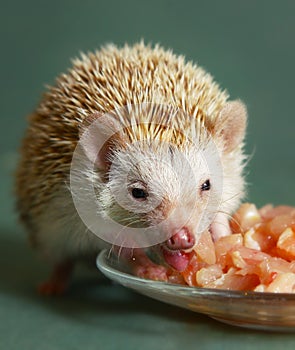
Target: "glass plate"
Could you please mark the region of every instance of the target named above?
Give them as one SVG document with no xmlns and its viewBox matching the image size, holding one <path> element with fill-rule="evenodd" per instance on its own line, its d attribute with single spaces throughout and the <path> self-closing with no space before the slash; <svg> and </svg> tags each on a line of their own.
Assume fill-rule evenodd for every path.
<svg viewBox="0 0 295 350">
<path fill-rule="evenodd" d="M 130 274 L 126 268 L 121 264 L 119 259 L 112 257 L 107 250 L 103 250 L 97 257 L 97 266 L 102 273 L 110 279 L 151 298 L 196 312 L 205 314 L 222 322 L 232 325 L 256 329 L 295 332 L 295 294 L 273 293 L 245 292 L 211 289 L 183 286 L 162 282 L 153 281 L 139 278 Z"/>
</svg>

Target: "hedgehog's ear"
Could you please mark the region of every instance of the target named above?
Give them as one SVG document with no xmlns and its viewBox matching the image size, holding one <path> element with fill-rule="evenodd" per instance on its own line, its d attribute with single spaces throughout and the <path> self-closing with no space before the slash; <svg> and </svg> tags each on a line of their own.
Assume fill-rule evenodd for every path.
<svg viewBox="0 0 295 350">
<path fill-rule="evenodd" d="M 120 136 L 119 132 L 121 128 L 118 122 L 112 117 L 108 115 L 97 112 L 86 117 L 79 129 L 79 133 L 80 139 L 79 143 L 82 147 L 84 152 L 89 160 L 99 169 L 103 170 L 107 170 L 110 165 L 110 156 L 113 149 L 118 141 L 120 141 Z"/>
<path fill-rule="evenodd" d="M 240 100 L 233 101 L 227 102 L 221 111 L 216 124 L 216 130 L 224 140 L 225 149 L 226 153 L 231 151 L 241 144 L 245 136 L 247 120 L 247 111 L 245 106 Z"/>
</svg>

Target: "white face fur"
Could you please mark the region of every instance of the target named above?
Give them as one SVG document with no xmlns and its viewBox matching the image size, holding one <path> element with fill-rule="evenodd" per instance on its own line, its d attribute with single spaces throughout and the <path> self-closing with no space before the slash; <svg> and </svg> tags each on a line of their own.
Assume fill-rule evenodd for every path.
<svg viewBox="0 0 295 350">
<path fill-rule="evenodd" d="M 112 218 L 119 221 L 123 216 L 126 225 L 156 226 L 160 230 L 164 231 L 168 236 L 185 226 L 197 238 L 212 222 L 218 212 L 230 212 L 234 209 L 242 194 L 242 181 L 240 171 L 232 171 L 232 174 L 224 174 L 223 160 L 222 153 L 218 151 L 218 146 L 210 139 L 198 144 L 189 144 L 181 149 L 165 143 L 151 144 L 143 141 L 130 145 L 126 148 L 116 151 L 112 156 L 108 182 L 104 190 L 100 194 L 100 201 L 110 204 L 105 209 Z M 227 168 L 234 169 L 236 164 L 228 164 Z"/>
<path fill-rule="evenodd" d="M 198 237 L 215 219 L 220 220 L 220 213 L 225 217 L 229 216 L 237 207 L 244 194 L 244 182 L 242 174 L 244 157 L 242 151 L 243 141 L 246 124 L 246 110 L 243 104 L 237 101 L 227 103 L 221 111 L 210 134 L 202 130 L 202 138 L 185 142 L 179 148 L 171 144 L 158 141 L 145 139 L 132 143 L 124 140 L 124 136 L 120 136 L 116 146 L 110 149 L 102 147 L 108 136 L 116 134 L 123 127 L 114 120 L 94 115 L 95 121 L 87 131 L 82 134 L 81 145 L 92 164 L 96 162 L 96 167 L 107 175 L 102 182 L 96 184 L 101 217 L 110 218 L 123 226 L 140 228 L 153 227 L 162 232 L 168 237 L 172 236 L 174 232 L 186 227 L 195 237 L 197 242 Z M 105 230 L 109 229 L 109 225 L 105 225 Z"/>
</svg>

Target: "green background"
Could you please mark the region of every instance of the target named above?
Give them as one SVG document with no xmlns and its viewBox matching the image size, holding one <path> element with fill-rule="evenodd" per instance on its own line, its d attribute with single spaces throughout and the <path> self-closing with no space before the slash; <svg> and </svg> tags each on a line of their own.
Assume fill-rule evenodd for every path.
<svg viewBox="0 0 295 350">
<path fill-rule="evenodd" d="M 17 222 L 13 207 L 13 174 L 17 160 L 17 150 L 26 125 L 25 116 L 30 113 L 38 101 L 45 85 L 53 83 L 56 75 L 66 70 L 71 59 L 83 51 L 93 50 L 108 42 L 119 44 L 135 42 L 143 38 L 148 42 L 158 42 L 206 68 L 233 98 L 240 98 L 248 105 L 249 117 L 247 152 L 252 157 L 247 169 L 248 199 L 260 205 L 267 203 L 294 205 L 294 174 L 295 170 L 294 151 L 295 120 L 294 115 L 295 1 L 153 1 L 119 1 L 61 0 L 39 1 L 1 1 L 0 20 L 1 49 L 0 62 L 1 91 L 0 184 L 0 349 L 180 349 L 234 349 L 295 349 L 295 335 L 267 333 L 240 329 L 220 324 L 204 316 L 168 306 L 141 296 L 101 278 L 98 273 L 76 273 L 71 291 L 63 298 L 42 298 L 35 293 L 35 285 L 46 276 L 48 269 L 31 251 L 26 242 L 24 231 Z"/>
</svg>

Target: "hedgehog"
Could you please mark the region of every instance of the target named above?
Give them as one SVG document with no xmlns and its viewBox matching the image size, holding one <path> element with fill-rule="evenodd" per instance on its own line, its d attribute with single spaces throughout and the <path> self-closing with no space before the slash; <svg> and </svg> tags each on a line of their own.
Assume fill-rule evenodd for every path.
<svg viewBox="0 0 295 350">
<path fill-rule="evenodd" d="M 103 47 L 98 51 L 79 55 L 66 74 L 61 74 L 53 86 L 48 87 L 36 109 L 29 118 L 29 124 L 22 144 L 16 179 L 17 208 L 32 245 L 52 266 L 52 275 L 40 288 L 41 292 L 47 294 L 61 293 L 67 288 L 72 270 L 77 261 L 91 260 L 105 247 L 126 247 L 131 249 L 133 254 L 142 247 L 161 246 L 165 262 L 173 268 L 181 271 L 184 267 L 181 253 L 188 251 L 196 245 L 201 232 L 208 228 L 214 239 L 230 233 L 228 219 L 233 211 L 237 209 L 245 193 L 245 182 L 243 172 L 245 164 L 244 146 L 247 118 L 246 106 L 239 100 L 230 101 L 228 93 L 222 89 L 203 68 L 158 45 L 140 43 L 118 47 L 112 44 Z M 87 221 L 79 209 L 79 203 L 83 203 L 84 212 L 91 212 L 91 219 Z M 157 269 L 159 279 L 165 279 L 163 270 Z M 89 197 L 95 208 L 88 208 L 87 201 Z M 144 241 L 152 227 L 151 239 Z M 136 230 L 136 235 L 129 239 L 132 229 Z"/>
</svg>

